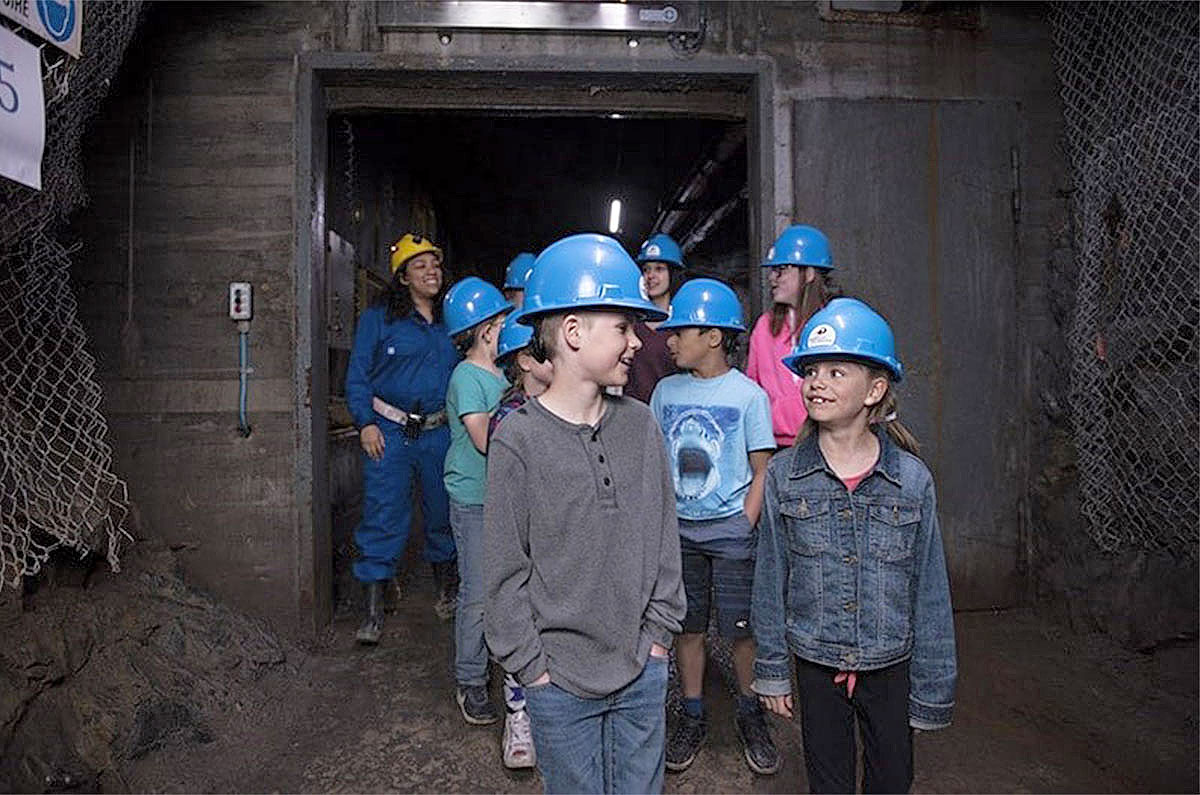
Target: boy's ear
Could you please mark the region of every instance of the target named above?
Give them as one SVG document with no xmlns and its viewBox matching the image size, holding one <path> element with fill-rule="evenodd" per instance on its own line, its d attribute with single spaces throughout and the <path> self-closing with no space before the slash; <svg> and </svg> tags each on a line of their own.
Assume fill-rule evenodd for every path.
<svg viewBox="0 0 1200 795">
<path fill-rule="evenodd" d="M 567 314 L 563 319 L 560 328 L 560 332 L 567 345 L 574 350 L 579 350 L 582 346 L 582 337 L 585 330 L 585 325 L 583 317 L 577 314 Z"/>
<path fill-rule="evenodd" d="M 710 348 L 718 348 L 722 346 L 724 339 L 725 332 L 718 328 L 708 328 L 706 332 L 707 343 Z"/>
</svg>

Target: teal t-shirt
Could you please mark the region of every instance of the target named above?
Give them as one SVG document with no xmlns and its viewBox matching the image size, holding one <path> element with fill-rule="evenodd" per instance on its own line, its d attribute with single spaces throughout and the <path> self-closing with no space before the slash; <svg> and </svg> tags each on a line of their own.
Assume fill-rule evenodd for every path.
<svg viewBox="0 0 1200 795">
<path fill-rule="evenodd" d="M 451 438 L 444 464 L 444 481 L 448 495 L 457 503 L 469 505 L 483 505 L 486 487 L 486 458 L 474 445 L 462 420 L 462 416 L 474 413 L 490 414 L 498 408 L 499 400 L 509 383 L 505 378 L 466 361 L 461 361 L 450 376 L 446 398 L 446 409 Z"/>
</svg>

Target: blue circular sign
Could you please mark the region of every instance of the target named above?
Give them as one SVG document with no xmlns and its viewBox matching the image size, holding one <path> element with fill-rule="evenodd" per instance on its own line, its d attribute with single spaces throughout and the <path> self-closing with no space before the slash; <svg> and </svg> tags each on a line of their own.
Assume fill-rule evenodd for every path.
<svg viewBox="0 0 1200 795">
<path fill-rule="evenodd" d="M 64 42 L 71 38 L 76 25 L 77 8 L 78 0 L 37 0 L 36 4 L 39 17 L 47 33 L 57 42 Z"/>
</svg>

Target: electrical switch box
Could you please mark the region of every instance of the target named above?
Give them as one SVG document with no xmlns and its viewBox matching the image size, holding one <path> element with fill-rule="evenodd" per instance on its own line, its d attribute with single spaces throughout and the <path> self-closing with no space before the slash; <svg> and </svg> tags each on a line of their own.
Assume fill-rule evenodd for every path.
<svg viewBox="0 0 1200 795">
<path fill-rule="evenodd" d="M 252 289 L 250 283 L 244 282 L 230 282 L 229 287 L 229 316 L 232 321 L 248 321 L 252 319 L 253 312 L 252 307 Z"/>
</svg>

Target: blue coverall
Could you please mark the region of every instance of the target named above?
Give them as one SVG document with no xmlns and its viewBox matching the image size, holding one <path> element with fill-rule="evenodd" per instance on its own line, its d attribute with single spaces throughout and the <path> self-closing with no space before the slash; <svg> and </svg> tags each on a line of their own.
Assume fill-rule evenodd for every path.
<svg viewBox="0 0 1200 795">
<path fill-rule="evenodd" d="M 359 320 L 347 370 L 346 393 L 349 410 L 358 428 L 374 423 L 383 433 L 385 449 L 379 462 L 363 453 L 364 497 L 363 517 L 354 534 L 360 557 L 352 564 L 355 577 L 363 583 L 387 580 L 394 575 L 396 563 L 404 551 L 411 527 L 413 479 L 420 478 L 424 521 L 425 559 L 434 564 L 455 560 L 456 554 L 448 516 L 448 499 L 443 480 L 443 463 L 450 439 L 447 425 L 423 431 L 416 440 L 407 438 L 402 426 L 377 414 L 372 407 L 373 396 L 403 411 L 429 415 L 443 409 L 449 377 L 459 358 L 443 323 L 430 324 L 417 311 L 387 323 L 385 307 L 376 305 L 364 310 Z"/>
</svg>

